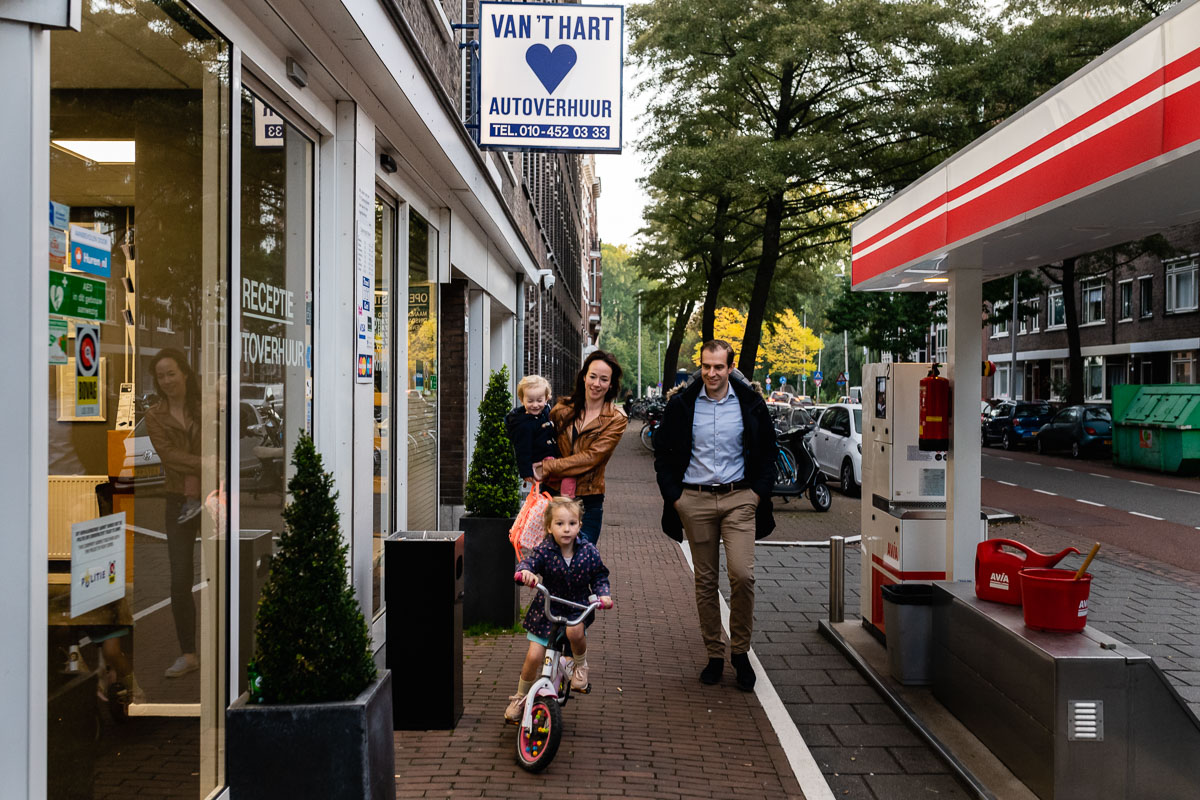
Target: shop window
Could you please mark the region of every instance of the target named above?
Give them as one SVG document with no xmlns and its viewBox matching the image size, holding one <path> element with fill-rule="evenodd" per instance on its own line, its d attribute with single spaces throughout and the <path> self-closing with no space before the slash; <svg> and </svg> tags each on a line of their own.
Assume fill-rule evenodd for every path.
<svg viewBox="0 0 1200 800">
<path fill-rule="evenodd" d="M 373 461 L 374 467 L 372 565 L 372 611 L 376 616 L 383 610 L 384 552 L 383 540 L 394 531 L 393 511 L 394 507 L 394 390 L 393 348 L 394 312 L 393 292 L 396 274 L 396 239 L 397 209 L 392 203 L 377 196 L 375 202 L 375 315 L 374 438 Z"/>
<path fill-rule="evenodd" d="M 1197 277 L 1199 260 L 1194 256 L 1189 259 L 1173 263 L 1166 266 L 1166 309 L 1168 313 L 1173 313 L 1196 310 L 1200 305 L 1199 290 Z"/>
<path fill-rule="evenodd" d="M 1065 307 L 1063 296 L 1062 288 L 1058 287 L 1050 290 L 1048 294 L 1048 328 L 1052 328 L 1064 327 L 1066 323 Z"/>
<path fill-rule="evenodd" d="M 438 436 L 438 296 L 436 278 L 437 230 L 417 213 L 410 211 L 408 281 L 408 334 L 409 338 L 407 402 L 408 407 L 407 528 L 411 530 L 436 530 L 438 526 Z"/>
<path fill-rule="evenodd" d="M 143 0 L 82 0 L 80 31 L 54 31 L 49 38 L 49 193 L 51 202 L 50 325 L 56 340 L 50 356 L 48 407 L 48 602 L 46 794 L 51 799 L 135 794 L 153 786 L 155 796 L 209 797 L 224 785 L 223 729 L 227 695 L 228 538 L 222 502 L 228 462 L 228 336 L 228 286 L 230 110 L 229 45 L 184 3 Z M 83 284 L 104 306 L 78 302 Z"/>
<path fill-rule="evenodd" d="M 1144 276 L 1138 278 L 1139 292 L 1140 316 L 1143 318 L 1150 318 L 1153 314 L 1153 278 L 1150 276 Z"/>
<path fill-rule="evenodd" d="M 1091 279 L 1083 281 L 1081 285 L 1080 325 L 1084 325 L 1102 323 L 1105 319 L 1104 296 L 1104 279 Z"/>
<path fill-rule="evenodd" d="M 278 112 L 273 105 L 244 88 L 241 97 L 241 230 L 240 329 L 241 366 L 237 437 L 242 561 L 264 550 L 269 556 L 272 539 L 282 534 L 287 479 L 291 470 L 290 458 L 301 430 L 312 432 L 312 394 L 313 142 Z M 244 663 L 253 647 L 253 614 L 261 585 L 243 580 L 241 626 L 252 626 L 240 639 L 239 690 L 245 689 Z M 271 135 L 265 136 L 257 120 L 273 115 Z"/>
<path fill-rule="evenodd" d="M 1122 321 L 1131 320 L 1133 316 L 1133 280 L 1125 280 L 1118 283 L 1118 302 L 1119 306 L 1118 313 L 1118 319 Z"/>
</svg>

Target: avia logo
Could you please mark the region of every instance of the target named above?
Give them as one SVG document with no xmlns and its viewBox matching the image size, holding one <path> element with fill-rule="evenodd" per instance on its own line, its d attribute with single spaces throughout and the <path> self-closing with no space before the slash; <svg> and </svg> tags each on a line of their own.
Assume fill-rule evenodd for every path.
<svg viewBox="0 0 1200 800">
<path fill-rule="evenodd" d="M 886 554 L 888 558 L 894 559 L 898 560 L 899 556 L 898 549 L 898 545 L 894 543 L 888 543 L 886 549 Z"/>
<path fill-rule="evenodd" d="M 1088 600 L 1084 599 L 1079 602 L 1077 617 L 1086 617 L 1088 613 Z"/>
<path fill-rule="evenodd" d="M 989 584 L 991 588 L 1006 591 L 1010 589 L 1010 582 L 1008 574 L 1003 572 L 994 572 L 990 574 Z"/>
</svg>

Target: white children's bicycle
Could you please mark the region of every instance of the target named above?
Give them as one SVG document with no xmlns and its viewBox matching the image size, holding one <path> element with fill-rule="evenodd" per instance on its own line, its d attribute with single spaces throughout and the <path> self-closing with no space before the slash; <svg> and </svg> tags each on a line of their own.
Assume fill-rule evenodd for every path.
<svg viewBox="0 0 1200 800">
<path fill-rule="evenodd" d="M 566 629 L 581 623 L 601 605 L 595 595 L 589 596 L 589 605 L 581 605 L 565 599 L 552 596 L 544 584 L 540 583 L 534 587 L 544 598 L 546 616 L 552 623 L 541 676 L 530 688 L 523 702 L 523 711 L 517 734 L 517 762 L 525 770 L 536 773 L 545 769 L 555 757 L 562 734 L 562 707 L 567 703 L 570 693 L 571 669 L 563 663 L 562 649 L 566 641 Z M 555 615 L 550 607 L 552 602 L 579 610 L 579 615 L 572 619 Z M 521 574 L 514 575 L 516 582 L 521 583 Z"/>
</svg>

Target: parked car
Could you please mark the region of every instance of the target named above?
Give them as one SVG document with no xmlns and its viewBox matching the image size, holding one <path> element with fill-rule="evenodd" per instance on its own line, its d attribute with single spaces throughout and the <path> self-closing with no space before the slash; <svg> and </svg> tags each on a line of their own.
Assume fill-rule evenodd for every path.
<svg viewBox="0 0 1200 800">
<path fill-rule="evenodd" d="M 1063 408 L 1036 433 L 1035 445 L 1038 453 L 1042 453 L 1069 448 L 1073 457 L 1078 458 L 1085 454 L 1093 453 L 1098 454 L 1111 453 L 1112 443 L 1112 418 L 1108 407 L 1093 405 L 1076 405 Z"/>
<path fill-rule="evenodd" d="M 838 480 L 843 493 L 849 495 L 856 493 L 861 483 L 862 425 L 862 406 L 855 404 L 840 403 L 828 406 L 821 415 L 811 438 L 817 463 L 822 472 Z"/>
<path fill-rule="evenodd" d="M 793 397 L 791 393 L 784 391 L 775 391 L 770 393 L 766 400 L 769 404 L 773 404 L 790 405 Z"/>
<path fill-rule="evenodd" d="M 810 408 L 814 406 L 814 402 L 811 396 L 805 395 L 795 395 L 790 402 L 792 406 L 799 407 Z"/>
<path fill-rule="evenodd" d="M 995 403 L 987 418 L 981 425 L 981 442 L 984 447 L 989 446 L 993 443 L 1000 443 L 1005 450 L 1011 450 L 1021 445 L 1031 445 L 1038 430 L 1052 418 L 1053 410 L 1048 403 L 1040 401 L 1019 401 L 1003 400 Z"/>
<path fill-rule="evenodd" d="M 786 435 L 804 437 L 815 428 L 815 419 L 805 408 L 772 404 L 769 408 L 777 433 L 781 436 Z"/>
<path fill-rule="evenodd" d="M 990 400 L 981 400 L 981 424 L 986 422 L 991 411 L 998 401 Z"/>
</svg>

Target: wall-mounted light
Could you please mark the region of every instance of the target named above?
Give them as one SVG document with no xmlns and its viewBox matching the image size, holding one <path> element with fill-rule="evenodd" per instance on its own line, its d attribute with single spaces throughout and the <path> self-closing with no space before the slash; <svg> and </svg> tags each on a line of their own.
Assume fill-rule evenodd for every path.
<svg viewBox="0 0 1200 800">
<path fill-rule="evenodd" d="M 307 73 L 299 63 L 290 56 L 286 58 L 286 73 L 288 78 L 296 85 L 301 88 L 305 88 L 308 82 Z"/>
<path fill-rule="evenodd" d="M 86 161 L 98 164 L 135 164 L 136 145 L 134 140 L 120 139 L 53 139 L 51 145 L 61 151 Z"/>
<path fill-rule="evenodd" d="M 396 160 L 389 154 L 385 152 L 386 153 L 381 153 L 379 159 L 381 167 L 385 173 L 392 174 L 396 172 L 398 168 Z"/>
<path fill-rule="evenodd" d="M 946 277 L 929 277 L 924 279 L 924 283 L 948 283 L 949 279 Z"/>
</svg>

